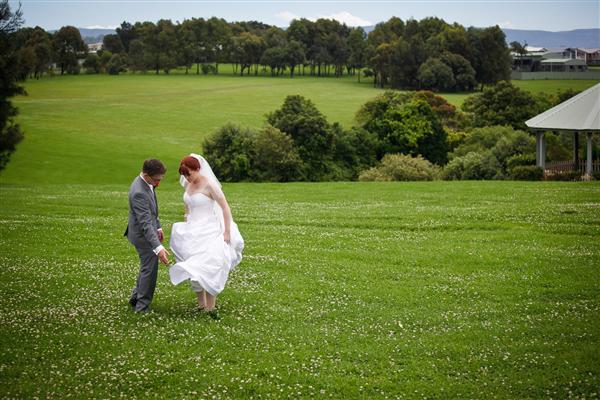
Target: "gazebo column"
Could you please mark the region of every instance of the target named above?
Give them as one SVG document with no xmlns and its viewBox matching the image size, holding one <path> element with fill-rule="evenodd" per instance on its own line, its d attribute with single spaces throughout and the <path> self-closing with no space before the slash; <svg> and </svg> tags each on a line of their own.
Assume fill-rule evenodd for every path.
<svg viewBox="0 0 600 400">
<path fill-rule="evenodd" d="M 577 171 L 579 170 L 579 133 L 574 131 L 573 136 L 573 156 L 574 170 Z"/>
<path fill-rule="evenodd" d="M 592 139 L 592 132 L 588 132 L 587 135 L 587 149 L 586 170 L 586 175 L 591 178 L 592 172 L 592 144 L 593 146 Z"/>
<path fill-rule="evenodd" d="M 545 170 L 545 164 L 546 142 L 545 137 L 543 131 L 538 131 L 536 134 L 536 165 L 540 167 Z"/>
</svg>

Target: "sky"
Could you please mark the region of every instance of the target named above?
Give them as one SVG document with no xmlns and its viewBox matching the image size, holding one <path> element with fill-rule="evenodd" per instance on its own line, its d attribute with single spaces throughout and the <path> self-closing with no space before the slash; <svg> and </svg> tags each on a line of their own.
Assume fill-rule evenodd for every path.
<svg viewBox="0 0 600 400">
<path fill-rule="evenodd" d="M 156 21 L 160 19 L 170 19 L 175 22 L 195 17 L 209 18 L 215 16 L 231 22 L 254 20 L 286 28 L 293 18 L 305 18 L 313 20 L 319 18 L 331 18 L 345 23 L 349 26 L 371 26 L 395 16 L 405 20 L 413 18 L 418 20 L 433 16 L 441 18 L 450 23 L 456 22 L 462 25 L 481 27 L 497 25 L 503 28 L 555 31 L 595 28 L 600 28 L 600 0 L 571 1 L 513 0 L 420 0 L 402 0 L 348 1 L 332 0 L 328 1 L 312 0 L 281 1 L 275 0 L 252 1 L 248 0 L 103 0 L 99 1 L 79 0 L 20 0 L 26 26 L 40 26 L 48 31 L 68 25 L 84 28 L 114 28 L 123 22 Z M 12 9 L 18 7 L 19 1 L 9 0 Z"/>
</svg>

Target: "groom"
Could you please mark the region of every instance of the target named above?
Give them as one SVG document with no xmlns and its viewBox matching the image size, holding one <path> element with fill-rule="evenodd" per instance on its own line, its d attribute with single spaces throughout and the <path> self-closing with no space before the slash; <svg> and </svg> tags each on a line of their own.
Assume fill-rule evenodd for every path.
<svg viewBox="0 0 600 400">
<path fill-rule="evenodd" d="M 129 210 L 128 225 L 124 235 L 136 249 L 140 259 L 140 271 L 129 302 L 136 312 L 147 312 L 151 303 L 156 285 L 158 268 L 158 259 L 167 266 L 169 253 L 161 244 L 164 236 L 158 216 L 158 205 L 155 190 L 164 176 L 166 169 L 162 162 L 156 159 L 149 159 L 144 162 L 142 172 L 134 180 L 130 187 L 128 196 L 129 200 Z"/>
</svg>

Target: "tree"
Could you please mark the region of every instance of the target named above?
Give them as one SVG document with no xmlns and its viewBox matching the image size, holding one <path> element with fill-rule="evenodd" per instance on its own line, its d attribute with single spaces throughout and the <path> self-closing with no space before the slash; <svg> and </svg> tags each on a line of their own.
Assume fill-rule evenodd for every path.
<svg viewBox="0 0 600 400">
<path fill-rule="evenodd" d="M 302 179 L 303 163 L 294 145 L 293 139 L 287 134 L 274 127 L 267 125 L 258 133 L 254 141 L 255 153 L 255 158 L 253 164 L 253 168 L 254 178 L 259 181 L 267 181 L 282 182 L 293 181 Z"/>
<path fill-rule="evenodd" d="M 383 43 L 376 48 L 373 57 L 369 61 L 369 65 L 375 74 L 374 81 L 374 86 L 379 86 L 382 88 L 386 85 L 391 74 L 391 67 L 394 47 L 400 45 L 399 41 L 395 41 L 394 45 L 387 43 Z"/>
<path fill-rule="evenodd" d="M 245 129 L 233 124 L 227 124 L 219 129 L 210 136 L 205 139 L 202 145 L 205 157 L 210 164 L 216 176 L 221 180 L 227 182 L 234 182 L 251 180 L 252 174 L 252 164 L 256 157 L 254 153 L 254 141 L 255 133 L 249 129 Z"/>
<path fill-rule="evenodd" d="M 363 105 L 358 112 L 356 117 L 357 121 L 363 128 L 378 136 L 379 146 L 377 150 L 377 159 L 388 153 L 398 153 L 416 155 L 420 155 L 434 163 L 441 164 L 445 163 L 447 155 L 447 135 L 437 115 L 426 101 L 420 98 L 416 98 L 414 93 L 404 93 L 393 91 L 386 91 L 381 95 Z"/>
<path fill-rule="evenodd" d="M 534 140 L 527 132 L 514 129 L 508 126 L 491 126 L 472 130 L 465 139 L 449 156 L 451 160 L 444 170 L 444 179 L 502 179 L 510 174 L 510 163 L 517 157 L 535 160 L 534 151 Z"/>
<path fill-rule="evenodd" d="M 263 53 L 260 60 L 260 64 L 269 66 L 271 70 L 271 76 L 279 75 L 281 71 L 285 68 L 286 62 L 286 49 L 282 47 L 274 47 L 270 48 L 267 48 Z"/>
<path fill-rule="evenodd" d="M 93 74 L 98 74 L 100 71 L 101 67 L 100 63 L 100 59 L 97 54 L 91 53 L 87 55 L 86 59 L 83 64 L 83 67 L 86 68 L 86 73 L 90 74 L 95 73 Z"/>
<path fill-rule="evenodd" d="M 441 44 L 441 49 L 440 53 L 443 51 L 459 55 L 468 60 L 469 60 L 473 50 L 466 30 L 463 26 L 456 24 L 451 25 L 447 25 L 440 34 Z"/>
<path fill-rule="evenodd" d="M 176 67 L 178 58 L 177 49 L 177 38 L 174 26 L 170 20 L 159 20 L 156 25 L 148 22 L 143 24 L 140 32 L 144 45 L 144 63 L 150 68 L 154 69 L 158 76 L 161 69 L 168 74 L 171 69 Z"/>
<path fill-rule="evenodd" d="M 56 33 L 53 40 L 58 62 L 61 68 L 61 76 L 66 72 L 71 73 L 77 73 L 79 68 L 78 59 L 86 56 L 87 52 L 87 47 L 81 37 L 79 30 L 72 26 L 64 26 Z"/>
<path fill-rule="evenodd" d="M 347 63 L 349 56 L 350 52 L 346 42 L 345 38 L 337 33 L 333 32 L 327 35 L 326 39 L 327 47 L 327 51 L 331 58 L 331 62 L 335 65 L 334 75 L 339 78 L 343 72 L 343 66 Z"/>
<path fill-rule="evenodd" d="M 50 36 L 45 30 L 38 26 L 36 26 L 33 30 L 31 35 L 27 43 L 27 47 L 32 47 L 35 54 L 34 76 L 37 80 L 44 72 L 49 71 L 52 60 L 52 44 Z"/>
<path fill-rule="evenodd" d="M 475 76 L 476 75 L 475 71 L 468 60 L 461 55 L 448 52 L 443 52 L 440 59 L 446 65 L 451 68 L 455 82 L 454 90 L 460 90 L 464 91 L 473 89 L 477 83 Z"/>
<path fill-rule="evenodd" d="M 349 130 L 344 129 L 337 123 L 333 123 L 331 129 L 334 141 L 333 158 L 336 168 L 337 174 L 336 178 L 343 180 L 355 180 L 361 171 L 375 164 L 377 160 L 377 150 L 379 143 L 378 139 L 376 135 L 360 127 L 354 127 Z"/>
<path fill-rule="evenodd" d="M 358 80 L 360 83 L 360 78 L 361 74 L 360 72 L 365 65 L 367 58 L 367 48 L 366 33 L 362 28 L 358 27 L 359 28 L 352 29 L 348 37 L 348 45 L 350 53 L 348 61 L 348 66 L 353 72 L 358 69 Z"/>
<path fill-rule="evenodd" d="M 194 31 L 189 24 L 181 24 L 176 27 L 177 33 L 178 48 L 179 48 L 178 54 L 179 58 L 177 64 L 185 66 L 185 73 L 188 74 L 188 71 L 192 66 L 196 58 L 196 36 Z"/>
<path fill-rule="evenodd" d="M 129 65 L 132 70 L 146 72 L 147 68 L 146 59 L 144 52 L 144 44 L 140 39 L 136 39 L 131 41 L 130 45 L 129 56 L 128 54 Z"/>
<path fill-rule="evenodd" d="M 269 124 L 292 137 L 299 154 L 305 165 L 305 170 L 303 174 L 307 179 L 313 181 L 326 179 L 331 170 L 333 147 L 333 136 L 328 122 L 311 101 L 299 95 L 286 96 L 281 108 L 267 115 L 267 120 Z"/>
<path fill-rule="evenodd" d="M 107 65 L 107 70 L 108 74 L 112 75 L 116 75 L 127 70 L 126 65 L 127 67 L 127 59 L 126 55 L 122 54 L 113 54 L 110 59 Z"/>
<path fill-rule="evenodd" d="M 25 46 L 20 48 L 16 51 L 19 67 L 19 80 L 24 80 L 32 74 L 34 70 L 36 62 L 36 55 L 33 48 L 29 46 Z"/>
<path fill-rule="evenodd" d="M 250 74 L 251 67 L 255 64 L 258 65 L 264 49 L 264 41 L 259 37 L 253 34 L 245 32 L 234 38 L 236 57 L 241 66 L 240 75 L 242 75 L 247 68 L 247 73 Z M 255 70 L 255 76 L 259 72 L 257 67 Z"/>
<path fill-rule="evenodd" d="M 120 25 L 121 26 L 116 28 L 116 32 L 124 48 L 125 52 L 130 53 L 130 45 L 132 41 L 138 38 L 136 27 L 125 21 Z"/>
<path fill-rule="evenodd" d="M 289 43 L 295 41 L 302 44 L 305 55 L 305 62 L 312 63 L 313 61 L 313 55 L 311 51 L 313 47 L 314 43 L 315 28 L 313 22 L 304 18 L 302 19 L 298 19 L 292 20 L 286 32 L 287 39 Z"/>
<path fill-rule="evenodd" d="M 109 51 L 114 54 L 122 53 L 125 50 L 119 35 L 115 34 L 111 34 L 103 36 L 103 48 Z"/>
<path fill-rule="evenodd" d="M 111 59 L 113 55 L 110 51 L 104 50 L 102 50 L 97 53 L 99 57 L 99 62 L 100 70 L 103 74 L 108 72 L 108 66 Z"/>
<path fill-rule="evenodd" d="M 16 51 L 11 44 L 11 38 L 23 22 L 20 6 L 16 11 L 12 12 L 9 5 L 8 0 L 2 0 L 0 3 L 0 170 L 5 168 L 10 159 L 11 154 L 16 150 L 16 145 L 23 140 L 23 134 L 19 125 L 14 121 L 18 113 L 18 109 L 14 107 L 10 99 L 16 95 L 21 94 L 25 94 L 25 90 L 18 84 L 20 74 Z"/>
<path fill-rule="evenodd" d="M 465 100 L 462 106 L 463 110 L 471 115 L 473 126 L 480 127 L 495 125 L 509 125 L 517 129 L 526 129 L 525 121 L 534 116 L 540 111 L 534 97 L 528 92 L 512 85 L 510 82 L 502 81 L 495 85 L 486 87 L 483 92 L 469 97 Z"/>
<path fill-rule="evenodd" d="M 494 84 L 500 81 L 509 79 L 512 62 L 509 50 L 505 42 L 505 36 L 502 30 L 497 26 L 486 28 L 485 29 L 469 28 L 468 34 L 473 50 L 473 58 L 469 60 L 476 72 L 476 80 L 481 83 L 482 89 L 485 84 Z"/>
<path fill-rule="evenodd" d="M 519 57 L 519 69 L 522 69 L 522 60 L 523 56 L 527 54 L 527 50 L 526 49 L 527 44 L 526 41 L 523 45 L 517 41 L 514 41 L 509 44 L 510 48 L 510 51 L 518 55 Z"/>
<path fill-rule="evenodd" d="M 207 46 L 210 51 L 208 61 L 216 63 L 214 72 L 218 75 L 219 69 L 219 63 L 224 62 L 231 62 L 226 57 L 231 52 L 232 44 L 232 31 L 228 23 L 223 19 L 212 17 L 207 22 L 207 29 L 208 37 Z"/>
<path fill-rule="evenodd" d="M 419 67 L 418 78 L 422 87 L 436 91 L 441 90 L 441 91 L 454 89 L 456 82 L 451 68 L 444 63 L 438 58 L 430 58 Z"/>
<path fill-rule="evenodd" d="M 285 59 L 286 63 L 290 66 L 290 72 L 291 78 L 293 78 L 295 69 L 297 65 L 302 65 L 305 61 L 305 51 L 303 46 L 299 41 L 291 40 L 285 50 Z"/>
<path fill-rule="evenodd" d="M 396 17 L 391 17 L 388 21 L 377 24 L 373 30 L 368 35 L 368 43 L 375 48 L 382 44 L 386 43 L 390 43 L 396 40 L 404 35 L 405 23 L 401 19 Z"/>
</svg>

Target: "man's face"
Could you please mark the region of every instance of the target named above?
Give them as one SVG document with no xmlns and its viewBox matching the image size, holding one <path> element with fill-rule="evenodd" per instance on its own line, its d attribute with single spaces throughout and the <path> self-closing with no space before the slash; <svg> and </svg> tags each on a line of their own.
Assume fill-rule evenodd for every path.
<svg viewBox="0 0 600 400">
<path fill-rule="evenodd" d="M 151 176 L 146 174 L 147 177 L 150 182 L 148 182 L 154 186 L 154 187 L 158 187 L 160 183 L 161 180 L 163 179 L 164 175 L 155 175 Z"/>
</svg>

